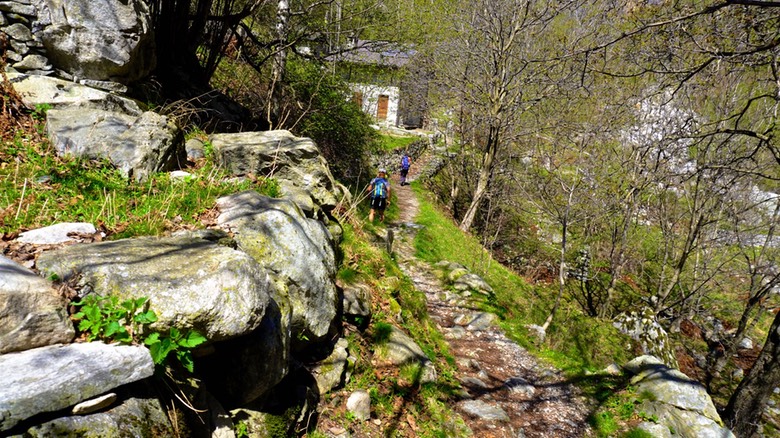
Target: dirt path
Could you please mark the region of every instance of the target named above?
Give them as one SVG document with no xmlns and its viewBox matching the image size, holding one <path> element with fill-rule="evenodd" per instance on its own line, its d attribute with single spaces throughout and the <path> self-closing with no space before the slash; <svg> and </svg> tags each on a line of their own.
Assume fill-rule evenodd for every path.
<svg viewBox="0 0 780 438">
<path fill-rule="evenodd" d="M 584 437 L 592 435 L 586 419 L 590 412 L 586 400 L 558 371 L 539 363 L 534 356 L 508 338 L 501 329 L 494 324 L 479 328 L 473 324 L 465 328 L 457 322 L 471 320 L 481 312 L 470 308 L 459 307 L 441 299 L 446 289 L 434 274 L 430 266 L 415 258 L 412 242 L 417 228 L 410 226 L 419 209 L 419 202 L 409 186 L 400 187 L 394 174 L 394 188 L 401 211 L 398 221 L 390 226 L 395 229 L 395 252 L 400 266 L 413 281 L 418 289 L 425 292 L 429 315 L 439 326 L 450 346 L 450 350 L 457 362 L 457 377 L 466 391 L 460 400 L 455 401 L 455 409 L 460 412 L 476 437 L 528 437 L 552 438 L 563 437 Z M 415 166 L 410 173 L 410 179 L 414 181 L 421 166 Z"/>
</svg>

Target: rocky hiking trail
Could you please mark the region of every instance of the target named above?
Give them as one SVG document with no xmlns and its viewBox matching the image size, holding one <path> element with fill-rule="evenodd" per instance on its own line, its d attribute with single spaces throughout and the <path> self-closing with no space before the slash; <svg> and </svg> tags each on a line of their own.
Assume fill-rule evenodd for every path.
<svg viewBox="0 0 780 438">
<path fill-rule="evenodd" d="M 446 300 L 448 289 L 434 273 L 434 268 L 415 257 L 412 243 L 418 228 L 413 221 L 420 207 L 414 191 L 408 186 L 400 186 L 397 175 L 393 175 L 393 188 L 400 211 L 398 220 L 388 225 L 395 235 L 393 249 L 400 267 L 420 291 L 426 292 L 428 314 L 437 323 L 449 344 L 450 352 L 456 359 L 457 377 L 464 390 L 459 399 L 453 401 L 455 410 L 460 413 L 476 437 L 502 438 L 507 437 L 580 437 L 593 435 L 586 419 L 592 410 L 589 402 L 561 372 L 540 362 L 526 350 L 508 338 L 490 315 L 452 300 Z M 412 182 L 417 177 L 424 161 L 422 156 L 413 166 L 408 177 Z"/>
</svg>

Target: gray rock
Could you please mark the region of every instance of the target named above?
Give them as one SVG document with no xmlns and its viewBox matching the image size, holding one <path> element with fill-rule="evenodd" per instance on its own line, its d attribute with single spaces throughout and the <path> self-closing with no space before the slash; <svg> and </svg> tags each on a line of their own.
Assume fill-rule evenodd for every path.
<svg viewBox="0 0 780 438">
<path fill-rule="evenodd" d="M 367 285 L 362 284 L 360 285 L 348 285 L 343 288 L 343 311 L 345 315 L 365 317 L 371 316 L 370 299 L 370 291 Z"/>
<path fill-rule="evenodd" d="M 54 274 L 65 280 L 80 274 L 81 285 L 89 285 L 97 295 L 116 295 L 120 300 L 149 296 L 150 308 L 157 313 L 158 321 L 151 326 L 152 330 L 165 332 L 175 326 L 195 329 L 210 340 L 216 341 L 248 334 L 260 325 L 271 295 L 277 292 L 267 272 L 245 253 L 202 239 L 187 237 L 174 237 L 158 238 L 147 237 L 83 245 L 74 245 L 42 253 L 38 260 L 38 268 L 45 275 Z"/>
<path fill-rule="evenodd" d="M 79 83 L 86 86 L 114 93 L 124 94 L 128 91 L 128 87 L 120 83 L 111 81 L 104 81 L 89 79 L 80 79 Z"/>
<path fill-rule="evenodd" d="M 250 402 L 262 396 L 270 389 L 277 385 L 289 372 L 291 336 L 290 332 L 291 320 L 290 305 L 283 307 L 287 310 L 283 313 L 276 301 L 271 300 L 259 327 L 250 334 L 226 341 L 215 343 L 213 353 L 196 360 L 196 368 L 209 388 L 219 399 L 241 404 Z"/>
<path fill-rule="evenodd" d="M 738 344 L 738 348 L 743 349 L 745 349 L 752 350 L 754 345 L 752 340 L 748 337 L 744 337 Z"/>
<path fill-rule="evenodd" d="M 455 280 L 454 287 L 457 290 L 472 290 L 489 294 L 493 293 L 493 289 L 486 281 L 476 274 L 468 273 L 469 274 L 462 275 Z"/>
<path fill-rule="evenodd" d="M 144 78 L 152 71 L 156 64 L 151 17 L 146 3 L 141 0 L 109 0 L 98 2 L 90 0 L 36 0 L 38 8 L 38 24 L 41 28 L 40 35 L 47 48 L 47 55 L 55 67 L 80 78 L 128 83 Z"/>
<path fill-rule="evenodd" d="M 466 328 L 471 331 L 476 331 L 485 330 L 489 328 L 494 325 L 495 321 L 497 320 L 497 316 L 494 314 L 486 312 L 479 312 L 473 315 L 473 319 L 469 322 Z"/>
<path fill-rule="evenodd" d="M 11 38 L 18 41 L 25 42 L 33 40 L 33 35 L 28 27 L 20 23 L 15 23 L 3 28 L 2 31 L 4 32 Z"/>
<path fill-rule="evenodd" d="M 32 427 L 27 430 L 25 436 L 38 437 L 77 437 L 160 437 L 173 438 L 178 436 L 169 421 L 165 410 L 157 398 L 130 398 L 119 405 L 107 411 L 85 415 L 62 417 Z"/>
<path fill-rule="evenodd" d="M 49 65 L 47 59 L 43 56 L 36 54 L 29 54 L 24 56 L 22 60 L 13 64 L 13 67 L 18 70 L 28 70 L 45 69 Z"/>
<path fill-rule="evenodd" d="M 37 105 L 47 104 L 55 108 L 59 108 L 74 105 L 112 111 L 118 111 L 128 115 L 140 116 L 142 112 L 138 102 L 86 86 L 60 79 L 29 74 L 8 73 L 9 81 L 22 98 L 24 103 L 33 108 Z"/>
<path fill-rule="evenodd" d="M 336 343 L 331 354 L 312 369 L 312 373 L 317 383 L 319 390 L 319 394 L 325 394 L 344 383 L 346 371 L 354 366 L 354 358 L 351 358 L 347 349 L 348 343 L 346 338 L 340 338 Z"/>
<path fill-rule="evenodd" d="M 75 337 L 75 331 L 67 312 L 65 299 L 60 296 L 50 283 L 24 267 L 5 257 L 0 256 L 0 354 L 15 351 L 20 351 L 52 344 L 69 342 Z"/>
<path fill-rule="evenodd" d="M 39 413 L 57 411 L 125 384 L 149 377 L 153 374 L 154 366 L 148 349 L 138 346 L 105 345 L 100 341 L 62 346 L 48 346 L 0 356 L 0 389 L 0 430 L 7 430 L 21 421 Z"/>
<path fill-rule="evenodd" d="M 411 338 L 398 328 L 391 326 L 392 328 L 387 342 L 380 347 L 378 357 L 380 361 L 396 366 L 413 365 L 419 367 L 415 374 L 417 381 L 412 383 L 428 383 L 435 382 L 437 378 L 437 373 L 434 365 L 421 349 Z"/>
<path fill-rule="evenodd" d="M 91 223 L 59 223 L 53 225 L 28 231 L 21 233 L 17 239 L 20 242 L 40 245 L 53 244 L 57 244 L 76 241 L 77 240 L 67 235 L 71 233 L 90 234 L 96 233 L 96 228 Z"/>
<path fill-rule="evenodd" d="M 188 158 L 193 159 L 199 159 L 205 157 L 205 147 L 204 143 L 200 140 L 196 138 L 192 138 L 187 140 L 185 144 L 185 148 Z"/>
<path fill-rule="evenodd" d="M 463 276 L 468 274 L 469 272 L 467 269 L 463 268 L 455 268 L 449 272 L 448 277 L 449 281 L 453 282 L 453 283 L 457 282 L 457 280 Z"/>
<path fill-rule="evenodd" d="M 466 413 L 479 419 L 489 421 L 494 421 L 509 422 L 510 419 L 506 412 L 500 407 L 496 405 L 492 405 L 480 400 L 469 400 L 459 403 L 459 408 Z"/>
<path fill-rule="evenodd" d="M 357 390 L 350 395 L 347 401 L 346 406 L 348 411 L 354 414 L 357 419 L 362 421 L 366 421 L 370 419 L 371 402 L 369 393 L 364 390 Z"/>
<path fill-rule="evenodd" d="M 137 117 L 121 113 L 89 108 L 71 107 L 64 109 L 52 109 L 47 112 L 47 133 L 59 155 L 71 155 L 93 159 L 107 159 L 125 175 L 139 181 L 143 181 L 155 172 L 173 170 L 186 162 L 182 132 L 168 118 L 153 112 L 146 112 Z"/>
<path fill-rule="evenodd" d="M 18 54 L 23 56 L 29 53 L 30 49 L 28 45 L 24 43 L 11 39 L 9 42 L 10 45 L 12 50 Z"/>
<path fill-rule="evenodd" d="M 318 148 L 311 139 L 293 136 L 289 131 L 250 132 L 227 134 L 217 134 L 210 136 L 217 161 L 234 174 L 239 175 L 250 173 L 266 176 L 271 176 L 279 181 L 291 198 L 300 198 L 300 193 L 290 190 L 290 185 L 303 190 L 309 195 L 314 205 L 327 212 L 331 212 L 342 199 L 349 199 L 349 191 L 336 182 Z M 290 184 L 282 184 L 283 180 Z"/>
<path fill-rule="evenodd" d="M 0 9 L 3 13 L 20 14 L 18 15 L 34 16 L 36 13 L 35 9 L 32 5 L 23 3 L 16 1 L 0 1 Z"/>
<path fill-rule="evenodd" d="M 269 198 L 252 191 L 248 191 L 218 199 L 217 204 L 221 212 L 217 220 L 221 226 L 234 232 L 240 249 L 253 257 L 261 266 L 272 271 L 287 287 L 287 299 L 292 307 L 293 323 L 293 340 L 316 342 L 324 339 L 334 324 L 339 297 L 335 284 L 335 254 L 328 231 L 321 222 L 305 218 L 295 204 L 289 201 Z"/>
<path fill-rule="evenodd" d="M 642 430 L 648 433 L 655 438 L 672 438 L 671 432 L 668 427 L 660 424 L 645 421 L 641 423 L 637 426 L 637 429 Z"/>
<path fill-rule="evenodd" d="M 734 437 L 732 433 L 724 427 L 711 399 L 704 387 L 681 372 L 667 366 L 658 358 L 650 356 L 641 356 L 624 365 L 624 369 L 635 375 L 630 379 L 637 393 L 647 392 L 654 395 L 652 399 L 643 401 L 638 408 L 649 415 L 656 415 L 659 423 L 673 430 L 681 437 L 692 437 L 715 436 L 727 438 Z"/>
<path fill-rule="evenodd" d="M 510 392 L 518 394 L 528 398 L 532 397 L 535 393 L 535 387 L 527 381 L 521 377 L 512 377 L 503 384 L 508 388 Z"/>
</svg>

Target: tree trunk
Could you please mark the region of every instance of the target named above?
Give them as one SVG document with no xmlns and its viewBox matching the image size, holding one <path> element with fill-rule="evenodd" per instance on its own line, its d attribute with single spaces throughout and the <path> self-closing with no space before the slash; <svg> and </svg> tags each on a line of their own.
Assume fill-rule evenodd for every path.
<svg viewBox="0 0 780 438">
<path fill-rule="evenodd" d="M 285 75 L 287 56 L 287 41 L 290 12 L 289 0 L 278 0 L 277 7 L 276 33 L 278 44 L 275 48 L 276 51 L 273 57 L 272 62 L 271 83 L 269 93 L 269 102 L 267 114 L 267 120 L 271 129 L 276 129 L 280 123 L 281 117 L 282 94 L 283 84 Z"/>
<path fill-rule="evenodd" d="M 491 126 L 483 156 L 476 188 L 469 207 L 460 225 L 461 231 L 468 231 L 472 226 L 481 203 L 487 190 L 493 170 L 493 166 L 498 147 L 499 137 L 499 126 Z"/>
<path fill-rule="evenodd" d="M 769 399 L 773 395 L 773 391 L 780 383 L 780 313 L 778 313 L 773 322 L 764 346 L 756 362 L 751 370 L 739 385 L 729 401 L 724 418 L 725 422 L 739 438 L 752 438 L 758 436 L 761 417 Z"/>
</svg>

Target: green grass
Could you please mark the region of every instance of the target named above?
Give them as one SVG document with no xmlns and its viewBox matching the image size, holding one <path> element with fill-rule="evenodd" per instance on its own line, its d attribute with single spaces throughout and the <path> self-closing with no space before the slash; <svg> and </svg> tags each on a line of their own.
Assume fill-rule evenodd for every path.
<svg viewBox="0 0 780 438">
<path fill-rule="evenodd" d="M 156 174 L 143 183 L 137 183 L 122 176 L 120 172 L 107 162 L 66 157 L 59 158 L 48 145 L 18 136 L 14 141 L 0 144 L 0 232 L 6 233 L 45 226 L 59 222 L 89 222 L 106 230 L 115 238 L 145 235 L 159 235 L 169 229 L 186 225 L 201 227 L 201 215 L 213 207 L 217 197 L 249 189 L 255 189 L 267 195 L 278 195 L 278 185 L 272 180 L 231 182 L 224 173 L 208 161 L 200 167 L 185 169 L 193 175 L 183 180 L 172 180 L 167 173 Z"/>
<path fill-rule="evenodd" d="M 388 151 L 392 151 L 402 149 L 404 149 L 408 146 L 421 138 L 418 136 L 400 136 L 392 135 L 385 133 L 380 133 L 380 144 L 381 150 Z"/>
<path fill-rule="evenodd" d="M 629 359 L 630 352 L 625 350 L 626 338 L 617 332 L 610 322 L 585 316 L 574 303 L 564 302 L 547 332 L 547 342 L 543 345 L 535 345 L 524 325 L 543 323 L 556 292 L 552 287 L 543 285 L 531 286 L 523 278 L 494 260 L 475 237 L 464 232 L 428 198 L 427 192 L 416 182 L 412 186 L 420 200 L 420 212 L 416 221 L 425 227 L 418 234 L 415 241 L 417 256 L 431 264 L 443 260 L 460 263 L 486 280 L 495 291 L 495 297 L 486 299 L 482 305 L 483 309 L 495 313 L 501 317 L 501 326 L 512 339 L 571 375 L 576 376 L 585 371 L 600 368 L 614 361 L 620 363 Z"/>
</svg>

